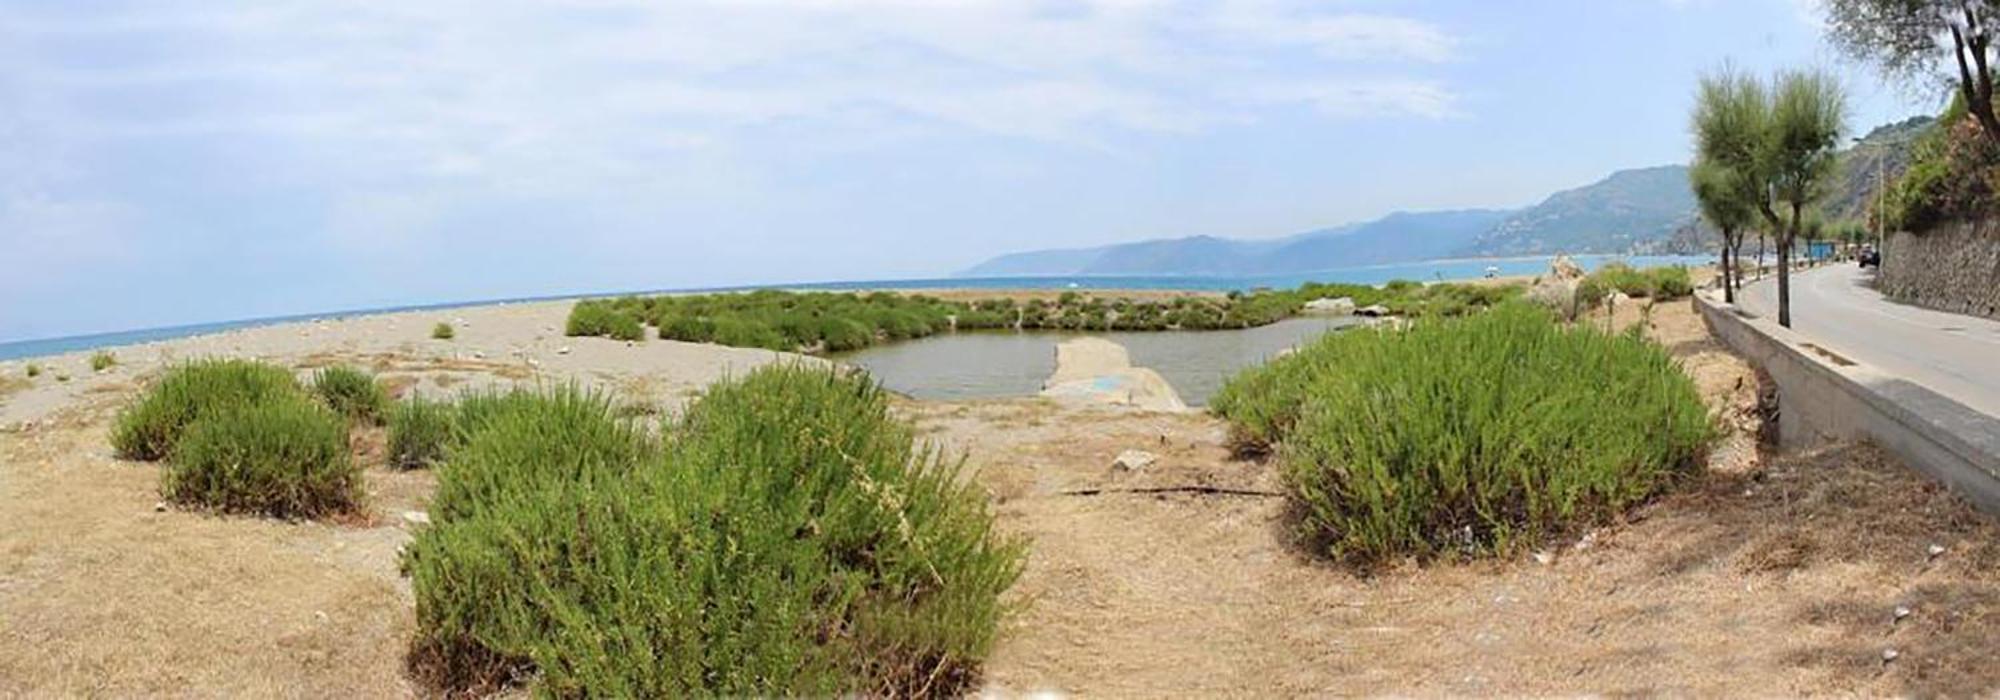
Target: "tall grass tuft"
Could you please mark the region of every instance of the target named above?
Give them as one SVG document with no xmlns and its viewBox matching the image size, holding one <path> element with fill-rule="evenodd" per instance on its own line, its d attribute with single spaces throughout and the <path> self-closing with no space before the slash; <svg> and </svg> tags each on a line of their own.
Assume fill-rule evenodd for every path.
<svg viewBox="0 0 2000 700">
<path fill-rule="evenodd" d="M 130 459 L 155 460 L 168 456 L 186 427 L 208 415 L 239 406 L 292 397 L 300 391 L 291 373 L 281 368 L 266 364 L 240 360 L 198 360 L 171 368 L 133 404 L 124 409 L 116 418 L 111 437 L 115 451 L 121 456 Z"/>
<path fill-rule="evenodd" d="M 1232 422 L 1235 438 L 1245 451 L 1275 450 L 1307 538 L 1332 557 L 1366 563 L 1398 555 L 1426 557 L 1515 551 L 1578 527 L 1601 522 L 1654 495 L 1692 469 L 1714 433 L 1699 394 L 1665 350 L 1635 333 L 1614 335 L 1556 324 L 1543 310 L 1507 303 L 1483 315 L 1419 323 L 1404 331 L 1358 330 L 1329 335 L 1310 347 L 1231 379 L 1210 407 Z"/>
<path fill-rule="evenodd" d="M 439 322 L 434 325 L 431 334 L 431 338 L 439 340 L 452 340 L 455 336 L 455 329 L 451 324 L 444 322 Z"/>
<path fill-rule="evenodd" d="M 389 465 L 404 470 L 427 468 L 440 463 L 453 443 L 457 412 L 451 404 L 433 401 L 416 395 L 396 405 L 390 412 L 388 422 L 388 441 Z"/>
<path fill-rule="evenodd" d="M 225 512 L 259 514 L 285 518 L 309 518 L 352 511 L 360 500 L 360 473 L 349 454 L 347 424 L 343 417 L 303 397 L 295 396 L 252 403 L 239 403 L 194 422 L 181 439 L 163 475 L 162 492 L 167 499 L 182 504 Z"/>
<path fill-rule="evenodd" d="M 534 678 L 537 693 L 562 696 L 813 695 L 946 695 L 968 688 L 990 646 L 1002 609 L 997 597 L 1019 574 L 1024 545 L 995 533 L 983 497 L 959 478 L 958 463 L 914 445 L 912 428 L 888 414 L 886 395 L 866 378 L 824 369 L 773 367 L 712 387 L 657 439 L 619 419 L 611 402 L 575 390 L 476 397 L 478 417 L 459 429 L 467 440 L 445 458 L 430 527 L 420 530 L 404 559 L 416 592 L 419 630 L 411 655 L 419 675 L 447 690 L 489 689 L 512 678 Z"/>
<path fill-rule="evenodd" d="M 108 351 L 100 350 L 93 353 L 88 360 L 93 372 L 102 372 L 117 364 L 115 356 Z"/>
<path fill-rule="evenodd" d="M 312 390 L 330 409 L 352 420 L 378 425 L 385 419 L 389 402 L 387 394 L 370 373 L 351 366 L 341 365 L 321 369 L 313 375 Z"/>
</svg>

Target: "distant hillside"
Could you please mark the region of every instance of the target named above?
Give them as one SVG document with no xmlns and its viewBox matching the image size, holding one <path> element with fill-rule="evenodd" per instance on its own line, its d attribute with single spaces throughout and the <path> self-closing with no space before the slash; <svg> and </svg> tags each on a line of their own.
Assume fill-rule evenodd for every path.
<svg viewBox="0 0 2000 700">
<path fill-rule="evenodd" d="M 1450 254 L 1502 219 L 1508 212 L 1492 210 L 1458 210 L 1416 213 L 1395 213 L 1375 221 L 1305 232 L 1278 239 L 1248 240 L 1204 236 L 1146 241 L 1093 248 L 1036 251 L 1000 256 L 960 272 L 960 276 L 1056 275 L 1236 275 L 1273 274 L 1436 258 Z"/>
<path fill-rule="evenodd" d="M 1000 256 L 957 273 L 962 276 L 1052 275 L 1238 275 L 1275 274 L 1454 257 L 1489 257 L 1567 253 L 1649 254 L 1707 252 L 1714 235 L 1698 218 L 1684 165 L 1669 165 L 1615 172 L 1599 182 L 1552 194 L 1540 203 L 1521 210 L 1469 210 L 1395 213 L 1377 220 L 1300 233 L 1281 238 L 1252 240 L 1202 236 L 1153 240 L 1091 248 L 1031 251 Z M 1878 180 L 1893 182 L 1907 165 L 1911 140 L 1933 124 L 1930 117 L 1918 117 L 1876 128 L 1841 156 L 1841 172 L 1831 184 L 1823 206 L 1827 219 L 1864 218 L 1874 199 Z"/>
<path fill-rule="evenodd" d="M 1551 195 L 1541 203 L 1513 215 L 1458 252 L 1466 256 L 1499 256 L 1564 253 L 1618 253 L 1663 251 L 1676 229 L 1691 220 L 1695 207 L 1684 166 L 1672 165 L 1617 172 L 1597 183 Z"/>
</svg>

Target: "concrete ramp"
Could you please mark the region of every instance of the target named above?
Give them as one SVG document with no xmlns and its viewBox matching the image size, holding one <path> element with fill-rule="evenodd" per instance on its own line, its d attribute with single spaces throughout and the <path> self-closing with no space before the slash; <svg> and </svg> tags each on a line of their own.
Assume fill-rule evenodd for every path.
<svg viewBox="0 0 2000 700">
<path fill-rule="evenodd" d="M 1061 342 L 1056 348 L 1056 370 L 1043 384 L 1042 396 L 1057 399 L 1128 407 L 1154 411 L 1186 411 L 1187 407 L 1174 390 L 1157 372 L 1147 368 L 1132 367 L 1126 347 L 1101 338 L 1086 337 Z"/>
</svg>

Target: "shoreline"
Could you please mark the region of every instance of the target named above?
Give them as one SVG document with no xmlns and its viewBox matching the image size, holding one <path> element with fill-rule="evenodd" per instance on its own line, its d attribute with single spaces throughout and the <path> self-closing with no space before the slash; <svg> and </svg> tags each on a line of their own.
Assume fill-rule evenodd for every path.
<svg viewBox="0 0 2000 700">
<path fill-rule="evenodd" d="M 805 292 L 865 292 L 882 291 L 910 294 L 929 294 L 952 299 L 1009 296 L 1019 299 L 1053 297 L 1067 291 L 1139 299 L 1221 295 L 1232 289 L 1223 282 L 1301 278 L 1328 273 L 1328 278 L 1309 281 L 1342 282 L 1331 274 L 1346 271 L 1356 272 L 1432 264 L 1459 265 L 1484 261 L 1517 263 L 1554 257 L 1524 257 L 1455 259 L 1363 266 L 1285 275 L 1222 277 L 1153 275 L 1019 276 L 788 283 L 768 285 L 583 293 L 405 305 L 180 324 L 0 342 L 0 364 L 48 360 L 72 354 L 137 347 L 150 343 L 290 324 L 306 324 L 411 313 L 448 312 L 511 305 L 558 303 L 633 295 L 684 295 L 774 290 Z M 1188 286 L 1038 286 L 1030 283 L 1010 286 L 981 286 L 977 281 L 1014 282 L 1105 282 L 1152 279 L 1178 281 Z M 1421 283 L 1453 282 L 1476 283 L 1490 279 L 1477 275 L 1436 279 L 1411 279 Z M 1596 259 L 1642 257 L 1604 254 L 1574 257 Z M 1532 276 L 1505 272 L 1496 279 L 1524 278 Z M 1293 283 L 1275 287 L 1252 285 L 1242 289 L 1298 287 Z M 1385 282 L 1353 282 L 1379 286 Z"/>
</svg>

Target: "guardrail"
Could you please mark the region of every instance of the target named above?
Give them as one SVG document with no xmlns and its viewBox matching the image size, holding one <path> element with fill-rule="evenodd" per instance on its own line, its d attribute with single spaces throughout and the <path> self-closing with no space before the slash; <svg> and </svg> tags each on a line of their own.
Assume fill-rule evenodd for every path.
<svg viewBox="0 0 2000 700">
<path fill-rule="evenodd" d="M 1711 290 L 1696 293 L 1694 302 L 1714 336 L 1771 376 L 1778 391 L 1778 432 L 1781 445 L 1799 446 L 1827 439 L 1870 439 L 1924 473 L 1971 500 L 1988 514 L 2000 515 L 2000 418 L 1981 413 L 1913 382 L 1887 374 L 1814 344 L 1811 340 L 1762 317 L 1711 297 Z"/>
</svg>

